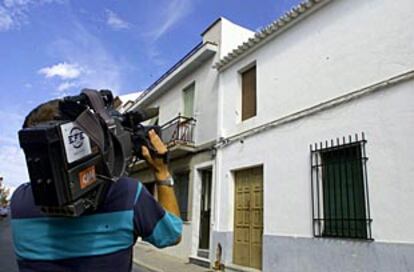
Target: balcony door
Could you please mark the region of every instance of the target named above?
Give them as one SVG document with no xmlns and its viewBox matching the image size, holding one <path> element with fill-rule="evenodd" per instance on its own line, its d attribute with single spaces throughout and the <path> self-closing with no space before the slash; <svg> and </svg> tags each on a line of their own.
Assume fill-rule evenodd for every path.
<svg viewBox="0 0 414 272">
<path fill-rule="evenodd" d="M 188 118 L 194 117 L 194 101 L 195 87 L 195 83 L 192 83 L 190 86 L 186 87 L 183 91 L 183 100 L 184 104 L 183 115 L 186 117 L 190 117 Z"/>
</svg>

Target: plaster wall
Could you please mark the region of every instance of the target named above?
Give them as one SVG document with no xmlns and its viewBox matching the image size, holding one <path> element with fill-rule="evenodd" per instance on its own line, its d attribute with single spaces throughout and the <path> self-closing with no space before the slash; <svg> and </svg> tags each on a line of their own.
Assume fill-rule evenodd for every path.
<svg viewBox="0 0 414 272">
<path fill-rule="evenodd" d="M 198 247 L 200 215 L 200 202 L 201 182 L 201 178 L 198 171 L 206 168 L 210 168 L 214 171 L 214 166 L 211 152 L 207 151 L 196 155 L 187 156 L 177 160 L 172 161 L 169 165 L 171 173 L 175 173 L 185 171 L 189 171 L 188 208 L 188 221 L 184 222 L 181 242 L 178 245 L 160 250 L 170 255 L 178 257 L 182 259 L 188 259 L 189 256 L 196 256 Z M 136 173 L 133 176 L 144 182 L 149 182 L 154 180 L 152 172 L 147 169 L 144 169 Z"/>
<path fill-rule="evenodd" d="M 194 134 L 195 142 L 197 146 L 210 142 L 216 139 L 217 135 L 218 105 L 218 73 L 216 69 L 212 69 L 213 64 L 218 60 L 218 53 L 217 55 L 203 63 L 194 71 L 182 79 L 170 89 L 149 103 L 144 105 L 146 107 L 160 107 L 159 124 L 162 125 L 176 117 L 183 112 L 184 107 L 184 103 L 182 91 L 191 84 L 195 82 L 194 112 L 194 116 L 196 123 Z M 190 170 L 189 189 L 189 221 L 184 223 L 182 239 L 180 244 L 171 248 L 161 250 L 167 253 L 184 259 L 197 254 L 199 233 L 201 180 L 198 170 L 208 167 L 213 169 L 213 191 L 215 186 L 214 177 L 214 164 L 211 152 L 205 152 L 195 155 L 190 155 L 181 159 L 171 161 L 169 166 L 172 172 L 186 170 Z M 223 18 L 220 22 L 211 28 L 204 37 L 207 41 L 219 42 L 221 52 L 232 49 L 237 45 L 241 43 L 254 33 Z M 147 170 L 143 170 L 133 175 L 140 178 L 144 182 L 148 182 L 153 180 L 152 173 Z M 212 202 L 212 219 L 214 216 L 214 201 Z"/>
<path fill-rule="evenodd" d="M 414 253 L 414 244 L 373 242 L 319 238 L 310 238 L 292 237 L 272 235 L 264 235 L 263 246 L 262 271 L 267 272 L 279 271 L 283 272 L 302 271 L 310 272 L 353 271 L 370 271 L 387 272 L 391 271 L 406 272 L 411 272 L 414 268 L 414 260 L 412 257 Z M 226 271 L 241 271 L 237 269 L 232 270 L 233 258 L 233 232 L 213 232 L 213 242 L 215 246 L 219 244 L 223 247 L 222 254 L 222 263 L 226 266 Z M 216 248 L 212 248 L 210 252 L 211 256 L 215 256 Z M 209 258 L 213 262 L 215 258 Z"/>
<path fill-rule="evenodd" d="M 211 26 L 209 30 L 202 35 L 203 41 L 203 43 L 208 42 L 210 42 L 220 45 L 221 37 L 222 22 L 222 18 L 217 22 L 212 26 Z"/>
<path fill-rule="evenodd" d="M 201 64 L 197 69 L 182 79 L 169 90 L 149 104 L 144 106 L 149 107 L 157 106 L 160 110 L 159 115 L 159 124 L 162 125 L 183 113 L 184 105 L 183 90 L 195 82 L 194 111 L 194 118 L 196 119 L 196 123 L 194 132 L 195 142 L 197 146 L 215 139 L 217 132 L 217 95 L 217 71 L 210 68 L 214 62 L 214 57 Z"/>
<path fill-rule="evenodd" d="M 254 32 L 248 29 L 234 23 L 227 19 L 223 18 L 221 20 L 221 27 L 220 54 L 220 58 L 225 56 L 238 46 L 244 42 L 254 35 Z"/>
<path fill-rule="evenodd" d="M 217 191 L 217 208 L 219 215 L 215 230 L 221 232 L 233 231 L 234 203 L 234 180 L 232 171 L 258 165 L 263 165 L 264 173 L 264 234 L 269 235 L 302 237 L 312 237 L 311 177 L 310 172 L 310 144 L 352 134 L 364 132 L 368 141 L 366 145 L 368 181 L 372 223 L 372 236 L 375 241 L 403 243 L 414 243 L 414 213 L 411 212 L 414 205 L 414 169 L 413 158 L 414 144 L 411 140 L 414 136 L 414 81 L 411 80 L 377 92 L 350 102 L 266 131 L 245 139 L 243 143 L 236 142 L 218 150 L 217 157 L 220 161 L 218 177 L 220 187 Z"/>
<path fill-rule="evenodd" d="M 265 235 L 263 240 L 264 242 L 263 271 L 274 272 L 272 271 L 289 272 L 295 271 L 318 272 L 329 272 L 333 271 L 338 272 L 359 271 L 392 272 L 410 272 L 414 270 L 414 245 L 397 243 L 367 242 L 347 240 L 304 238 L 285 237 Z"/>
<path fill-rule="evenodd" d="M 344 1 L 332 1 L 314 13 L 226 69 L 220 74 L 221 116 L 220 131 L 221 136 L 228 136 L 296 112 L 322 102 L 410 70 L 414 68 L 414 33 L 409 26 L 414 25 L 414 1 L 410 0 L 393 1 L 381 0 L 362 1 L 358 0 L 348 0 Z M 257 66 L 257 115 L 241 123 L 241 77 L 238 71 L 255 62 Z"/>
</svg>

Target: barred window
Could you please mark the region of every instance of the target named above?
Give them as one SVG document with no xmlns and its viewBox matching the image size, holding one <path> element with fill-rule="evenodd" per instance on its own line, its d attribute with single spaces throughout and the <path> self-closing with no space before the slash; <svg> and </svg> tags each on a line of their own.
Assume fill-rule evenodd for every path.
<svg viewBox="0 0 414 272">
<path fill-rule="evenodd" d="M 362 139 L 359 140 L 357 134 L 353 140 L 350 135 L 347 140 L 345 137 L 328 142 L 311 145 L 311 160 L 312 174 L 311 178 L 312 186 L 313 226 L 314 236 L 319 237 L 331 237 L 365 239 L 371 239 L 371 220 L 370 216 L 366 164 L 367 159 L 365 149 L 366 142 L 364 134 L 362 132 Z"/>
</svg>

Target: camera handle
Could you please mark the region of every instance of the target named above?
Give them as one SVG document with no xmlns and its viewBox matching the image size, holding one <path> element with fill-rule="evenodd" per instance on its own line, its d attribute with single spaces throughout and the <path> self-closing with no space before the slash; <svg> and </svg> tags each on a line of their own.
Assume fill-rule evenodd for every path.
<svg viewBox="0 0 414 272">
<path fill-rule="evenodd" d="M 140 124 L 139 124 L 135 127 L 132 139 L 133 141 L 135 154 L 138 154 L 136 158 L 143 159 L 145 158 L 142 155 L 142 146 L 146 146 L 150 152 L 151 156 L 158 158 L 162 158 L 166 164 L 169 162 L 169 152 L 167 152 L 163 154 L 159 154 L 155 148 L 152 145 L 148 137 L 148 134 L 150 130 L 154 130 L 157 135 L 161 138 L 162 136 L 161 128 L 158 126 L 144 126 Z"/>
</svg>

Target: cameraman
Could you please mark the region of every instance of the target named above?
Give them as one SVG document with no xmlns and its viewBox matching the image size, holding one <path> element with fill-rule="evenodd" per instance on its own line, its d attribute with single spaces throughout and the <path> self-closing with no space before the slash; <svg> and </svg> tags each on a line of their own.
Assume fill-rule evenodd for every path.
<svg viewBox="0 0 414 272">
<path fill-rule="evenodd" d="M 14 193 L 11 200 L 11 210 L 13 238 L 19 271 L 131 271 L 132 265 L 133 247 L 138 237 L 160 248 L 175 245 L 181 241 L 182 222 L 168 167 L 159 156 L 167 152 L 166 147 L 155 132 L 151 130 L 148 136 L 153 147 L 159 155 L 153 157 L 146 146 L 142 146 L 142 152 L 143 156 L 153 171 L 157 183 L 158 203 L 140 182 L 127 177 L 123 177 L 111 184 L 104 198 L 95 211 L 85 213 L 78 217 L 49 217 L 41 211 L 40 207 L 35 205 L 30 183 L 21 185 Z M 40 123 L 52 120 L 61 120 L 62 116 L 59 111 L 59 101 L 55 100 L 41 105 L 30 113 L 26 119 L 23 127 L 32 127 Z"/>
</svg>

